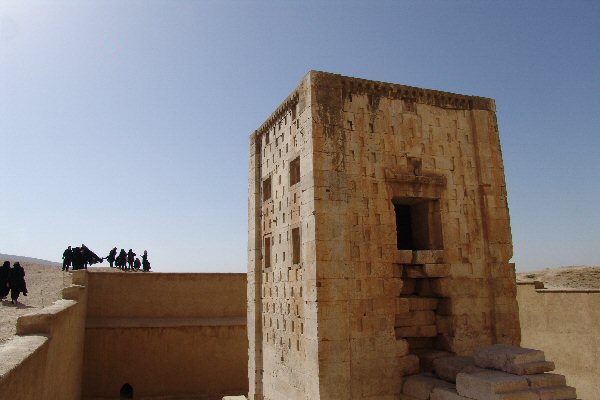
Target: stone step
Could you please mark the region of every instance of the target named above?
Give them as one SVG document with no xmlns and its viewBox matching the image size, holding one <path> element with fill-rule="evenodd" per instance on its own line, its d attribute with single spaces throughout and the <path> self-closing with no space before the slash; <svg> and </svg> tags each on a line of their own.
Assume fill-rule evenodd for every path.
<svg viewBox="0 0 600 400">
<path fill-rule="evenodd" d="M 528 365 L 529 370 L 535 370 L 542 367 L 542 364 L 535 364 L 545 362 L 545 356 L 543 352 L 544 351 L 524 348 L 517 346 L 502 344 L 494 344 L 496 345 L 484 346 L 476 349 L 473 354 L 474 360 L 476 365 L 483 368 L 491 368 L 508 372 L 515 373 L 520 370 L 519 366 Z M 530 372 L 531 373 L 547 372 L 548 371 Z"/>
<path fill-rule="evenodd" d="M 416 399 L 423 400 L 429 400 L 431 391 L 435 388 L 439 387 L 442 388 L 451 388 L 455 386 L 430 374 L 418 374 L 410 376 L 404 378 L 402 389 L 402 394 L 405 395 L 411 396 Z"/>
<path fill-rule="evenodd" d="M 456 375 L 456 389 L 459 395 L 474 399 L 481 400 L 493 399 L 497 395 L 503 393 L 524 391 L 529 389 L 528 381 L 524 377 L 499 371 L 486 370 L 470 373 L 461 372 Z"/>
<path fill-rule="evenodd" d="M 566 380 L 565 376 L 557 374 L 549 373 L 544 373 L 540 374 L 529 375 L 525 376 L 528 382 L 530 387 L 535 388 L 553 387 L 562 386 L 566 386 Z"/>
<path fill-rule="evenodd" d="M 554 362 L 548 361 L 537 361 L 523 364 L 519 364 L 515 365 L 509 364 L 505 365 L 504 370 L 506 372 L 518 375 L 527 375 L 540 374 L 552 371 L 556 368 Z"/>
<path fill-rule="evenodd" d="M 408 303 L 408 307 L 410 311 L 423 310 L 432 310 L 430 311 L 436 310 L 440 300 L 441 299 L 434 297 L 407 296 L 406 296 L 403 297 Z"/>
<path fill-rule="evenodd" d="M 433 367 L 436 374 L 443 379 L 455 383 L 457 374 L 463 372 L 468 372 L 466 373 L 481 371 L 485 370 L 476 366 L 472 357 L 458 356 L 452 357 L 444 357 L 433 360 Z"/>
<path fill-rule="evenodd" d="M 555 387 L 549 387 L 539 388 L 535 389 L 539 396 L 540 400 L 566 400 L 577 399 L 576 390 L 575 388 L 567 386 L 557 386 Z"/>
<path fill-rule="evenodd" d="M 437 329 L 435 325 L 425 325 L 423 326 L 419 326 L 399 327 L 395 328 L 395 333 L 397 338 L 423 337 L 435 337 L 437 334 Z"/>
</svg>

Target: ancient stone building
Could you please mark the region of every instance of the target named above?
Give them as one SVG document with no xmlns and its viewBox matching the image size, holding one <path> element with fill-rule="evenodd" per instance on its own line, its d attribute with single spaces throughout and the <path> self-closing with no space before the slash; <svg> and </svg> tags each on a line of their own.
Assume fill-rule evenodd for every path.
<svg viewBox="0 0 600 400">
<path fill-rule="evenodd" d="M 444 352 L 467 354 L 479 345 L 496 343 L 519 344 L 520 334 L 511 241 L 503 165 L 494 100 L 311 71 L 250 139 L 248 306 L 250 399 L 398 399 L 404 376 L 418 371 Z"/>
</svg>

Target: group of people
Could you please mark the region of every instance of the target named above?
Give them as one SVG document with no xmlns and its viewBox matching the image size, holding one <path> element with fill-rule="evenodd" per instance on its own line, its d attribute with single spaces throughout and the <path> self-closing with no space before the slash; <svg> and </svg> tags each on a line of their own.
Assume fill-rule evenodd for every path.
<svg viewBox="0 0 600 400">
<path fill-rule="evenodd" d="M 25 271 L 19 262 L 14 262 L 12 269 L 9 261 L 5 261 L 0 268 L 0 298 L 5 301 L 10 291 L 11 303 L 16 304 L 21 293 L 25 296 L 27 296 L 27 289 L 25 279 Z"/>
<path fill-rule="evenodd" d="M 63 253 L 63 266 L 62 270 L 68 272 L 70 267 L 72 267 L 72 270 L 87 269 L 87 265 L 92 265 L 96 263 L 101 263 L 103 259 L 97 255 L 87 247 L 83 243 L 81 247 L 77 247 L 73 248 L 70 245 Z"/>
<path fill-rule="evenodd" d="M 145 249 L 141 261 L 131 249 L 127 252 L 122 248 L 117 256 L 117 249 L 118 248 L 114 247 L 106 258 L 111 268 L 118 268 L 122 270 L 126 270 L 137 271 L 141 268 L 144 272 L 148 272 L 151 268 L 148 259 L 148 254 Z"/>
<path fill-rule="evenodd" d="M 62 270 L 68 272 L 70 266 L 73 270 L 86 269 L 90 265 L 103 262 L 104 258 L 108 261 L 111 268 L 117 268 L 123 270 L 139 271 L 140 269 L 147 273 L 151 269 L 147 251 L 145 249 L 141 261 L 131 249 L 127 252 L 122 248 L 117 255 L 117 247 L 113 248 L 106 257 L 100 257 L 83 244 L 79 247 L 72 248 L 70 245 L 63 253 L 63 265 Z"/>
</svg>

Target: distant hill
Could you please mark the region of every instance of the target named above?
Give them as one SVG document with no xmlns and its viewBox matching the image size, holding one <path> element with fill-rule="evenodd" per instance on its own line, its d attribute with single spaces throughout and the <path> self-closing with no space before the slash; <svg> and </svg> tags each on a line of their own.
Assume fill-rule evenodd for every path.
<svg viewBox="0 0 600 400">
<path fill-rule="evenodd" d="M 36 258 L 19 256 L 3 254 L 0 253 L 0 262 L 7 261 L 13 262 L 17 261 L 25 263 L 54 266 L 61 265 L 61 263 L 55 262 L 50 261 Z"/>
</svg>

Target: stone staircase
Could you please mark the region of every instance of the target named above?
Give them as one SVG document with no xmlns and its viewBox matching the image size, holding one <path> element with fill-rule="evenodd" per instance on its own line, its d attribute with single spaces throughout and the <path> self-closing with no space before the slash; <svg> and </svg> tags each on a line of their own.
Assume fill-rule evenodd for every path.
<svg viewBox="0 0 600 400">
<path fill-rule="evenodd" d="M 554 369 L 554 362 L 546 361 L 543 351 L 499 344 L 478 348 L 471 357 L 461 357 L 455 356 L 439 357 L 432 360 L 433 371 L 405 377 L 400 400 L 566 400 L 577 399 L 575 388 L 566 385 L 566 378 L 562 375 L 551 373 Z"/>
</svg>

